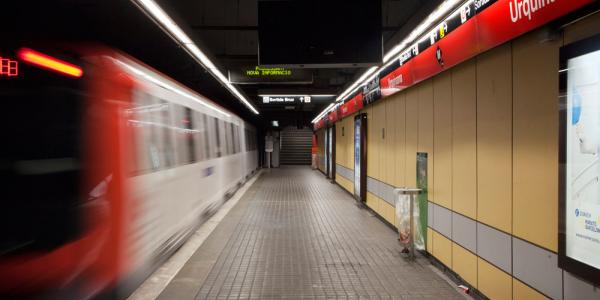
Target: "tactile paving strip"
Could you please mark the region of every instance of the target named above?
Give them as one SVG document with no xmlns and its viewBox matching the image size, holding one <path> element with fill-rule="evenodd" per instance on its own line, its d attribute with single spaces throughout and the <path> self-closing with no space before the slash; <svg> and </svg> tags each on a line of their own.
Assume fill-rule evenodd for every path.
<svg viewBox="0 0 600 300">
<path fill-rule="evenodd" d="M 243 201 L 249 201 L 247 208 L 205 280 L 197 283 L 200 287 L 196 299 L 401 299 L 465 299 L 458 292 L 429 268 L 426 259 L 410 262 L 399 256 L 401 248 L 396 239 L 396 234 L 367 211 L 358 207 L 350 195 L 337 186 L 332 184 L 319 173 L 307 167 L 284 167 L 267 171 L 256 183 L 257 187 L 255 195 Z"/>
</svg>

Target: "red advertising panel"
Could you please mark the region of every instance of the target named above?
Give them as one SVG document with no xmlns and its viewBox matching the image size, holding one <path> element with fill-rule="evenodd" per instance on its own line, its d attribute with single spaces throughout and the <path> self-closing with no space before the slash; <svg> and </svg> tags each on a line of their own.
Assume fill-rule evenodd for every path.
<svg viewBox="0 0 600 300">
<path fill-rule="evenodd" d="M 586 5 L 593 2 L 593 0 L 498 0 L 492 5 L 485 8 L 477 13 L 478 25 L 478 40 L 480 47 L 480 51 L 485 51 L 519 36 Z M 475 10 L 481 9 L 477 6 L 483 6 L 489 1 L 475 1 Z"/>
<path fill-rule="evenodd" d="M 354 97 L 350 100 L 345 103 L 341 106 L 339 111 L 341 116 L 339 117 L 344 118 L 353 114 L 359 111 L 363 106 L 363 97 L 361 92 Z"/>
<path fill-rule="evenodd" d="M 327 120 L 331 123 L 333 123 L 337 121 L 338 119 L 338 111 L 336 108 L 335 110 L 329 113 L 327 117 Z"/>
<path fill-rule="evenodd" d="M 414 44 L 404 50 L 398 60 L 379 71 L 381 95 L 384 98 L 429 78 L 443 71 L 461 63 L 479 54 L 557 19 L 589 4 L 596 0 L 473 0 L 466 2 L 451 15 L 446 18 L 436 29 L 423 36 Z M 347 106 L 352 100 L 342 106 L 341 117 L 350 115 L 352 110 Z"/>
<path fill-rule="evenodd" d="M 409 61 L 398 68 L 382 78 L 380 81 L 382 97 L 386 97 L 393 94 L 398 92 L 412 85 L 413 85 L 412 69 L 413 61 Z"/>
<path fill-rule="evenodd" d="M 477 48 L 477 18 L 471 18 L 463 24 L 418 55 L 410 61 L 413 65 L 413 80 L 412 84 L 418 83 L 471 58 L 477 55 L 479 52 Z"/>
<path fill-rule="evenodd" d="M 323 118 L 321 119 L 315 123 L 314 124 L 314 129 L 315 131 L 319 129 L 324 127 L 326 118 Z"/>
<path fill-rule="evenodd" d="M 382 77 L 381 86 L 383 97 L 393 94 L 412 85 L 420 82 L 494 47 L 506 42 L 593 2 L 595 0 L 475 0 L 466 3 L 440 24 L 438 28 L 424 37 L 417 43 L 410 47 L 410 51 L 399 68 Z"/>
</svg>

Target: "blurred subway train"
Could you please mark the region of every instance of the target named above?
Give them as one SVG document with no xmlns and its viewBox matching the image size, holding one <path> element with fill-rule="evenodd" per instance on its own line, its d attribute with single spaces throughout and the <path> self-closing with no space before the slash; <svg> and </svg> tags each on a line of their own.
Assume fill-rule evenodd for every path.
<svg viewBox="0 0 600 300">
<path fill-rule="evenodd" d="M 0 78 L 2 106 L 2 144 L 0 158 L 1 187 L 0 294 L 3 298 L 68 299 L 124 298 L 152 272 L 162 260 L 178 248 L 208 215 L 258 169 L 256 130 L 232 113 L 153 69 L 117 51 L 103 47 L 81 47 L 58 51 L 45 49 L 16 48 L 10 53 L 3 53 Z"/>
</svg>

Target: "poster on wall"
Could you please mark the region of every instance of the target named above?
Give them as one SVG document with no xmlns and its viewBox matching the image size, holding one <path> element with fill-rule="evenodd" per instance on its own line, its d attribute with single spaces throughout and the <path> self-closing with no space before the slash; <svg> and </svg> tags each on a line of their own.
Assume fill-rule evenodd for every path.
<svg viewBox="0 0 600 300">
<path fill-rule="evenodd" d="M 335 143 L 334 138 L 335 140 L 335 127 L 331 127 L 327 129 L 328 141 L 327 147 L 328 161 L 327 174 L 330 179 L 334 180 L 335 178 L 335 168 L 334 170 L 335 164 L 335 154 L 334 149 Z"/>
<path fill-rule="evenodd" d="M 560 182 L 560 212 L 561 216 L 559 232 L 559 265 L 566 270 L 598 283 L 600 273 L 600 81 L 600 36 L 561 48 L 561 62 L 560 79 L 561 89 Z"/>
<path fill-rule="evenodd" d="M 360 118 L 356 118 L 354 124 L 354 182 L 354 195 L 360 197 L 361 193 L 361 187 L 360 183 L 361 179 L 360 177 L 361 169 L 361 165 L 360 161 L 361 159 L 360 155 L 361 151 L 361 122 Z"/>
<path fill-rule="evenodd" d="M 366 125 L 367 118 L 366 114 L 358 114 L 354 120 L 354 195 L 356 200 L 361 201 L 366 201 L 366 152 Z"/>
</svg>

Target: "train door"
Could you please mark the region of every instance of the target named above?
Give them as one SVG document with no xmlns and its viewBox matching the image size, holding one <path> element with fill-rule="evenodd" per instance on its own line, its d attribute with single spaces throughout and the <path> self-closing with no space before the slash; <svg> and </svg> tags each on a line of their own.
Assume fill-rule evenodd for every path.
<svg viewBox="0 0 600 300">
<path fill-rule="evenodd" d="M 327 177 L 334 181 L 335 179 L 335 125 L 330 126 L 332 127 L 327 128 L 326 133 L 326 147 L 327 167 L 326 165 L 327 173 Z"/>
<path fill-rule="evenodd" d="M 367 154 L 366 144 L 367 114 L 358 114 L 354 120 L 354 195 L 355 199 L 361 202 L 366 201 L 366 152 Z"/>
</svg>

